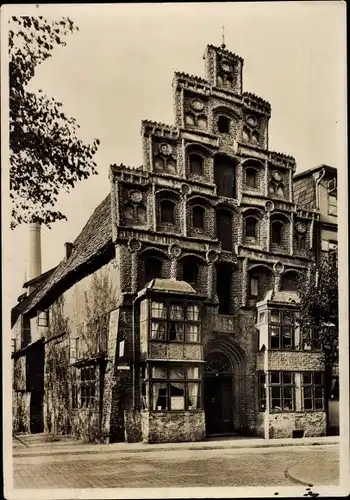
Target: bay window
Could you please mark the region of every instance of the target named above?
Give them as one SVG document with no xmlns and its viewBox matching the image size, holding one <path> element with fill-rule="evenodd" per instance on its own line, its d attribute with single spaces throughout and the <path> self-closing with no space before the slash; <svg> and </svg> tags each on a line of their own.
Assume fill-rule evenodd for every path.
<svg viewBox="0 0 350 500">
<path fill-rule="evenodd" d="M 151 409 L 156 411 L 169 410 L 191 410 L 200 409 L 201 402 L 200 379 L 200 367 L 195 365 L 175 364 L 170 364 L 166 366 L 162 365 L 153 365 L 151 371 Z"/>
<path fill-rule="evenodd" d="M 151 326 L 150 330 L 151 340 L 160 341 L 191 342 L 200 342 L 200 309 L 198 304 L 170 301 L 166 302 L 156 301 L 152 301 L 151 310 Z"/>
<path fill-rule="evenodd" d="M 287 349 L 294 348 L 294 330 L 295 326 L 294 321 L 294 317 L 293 313 L 285 311 L 275 310 L 271 310 L 269 313 L 269 337 L 270 349 Z"/>
</svg>

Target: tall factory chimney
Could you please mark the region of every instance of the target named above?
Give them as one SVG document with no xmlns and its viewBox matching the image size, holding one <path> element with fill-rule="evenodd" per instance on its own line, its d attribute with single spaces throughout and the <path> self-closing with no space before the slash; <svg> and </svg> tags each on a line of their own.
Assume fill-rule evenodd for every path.
<svg viewBox="0 0 350 500">
<path fill-rule="evenodd" d="M 29 226 L 29 249 L 28 272 L 28 281 L 41 275 L 42 270 L 41 255 L 41 227 L 40 223 L 31 223 Z"/>
</svg>

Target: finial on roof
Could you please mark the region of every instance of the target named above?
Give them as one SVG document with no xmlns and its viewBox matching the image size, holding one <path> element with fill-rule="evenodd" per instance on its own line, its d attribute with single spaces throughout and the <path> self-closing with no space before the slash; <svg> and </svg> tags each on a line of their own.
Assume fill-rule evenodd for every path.
<svg viewBox="0 0 350 500">
<path fill-rule="evenodd" d="M 226 48 L 225 41 L 225 27 L 223 26 L 221 26 L 222 30 L 222 41 L 221 48 L 224 49 Z"/>
</svg>

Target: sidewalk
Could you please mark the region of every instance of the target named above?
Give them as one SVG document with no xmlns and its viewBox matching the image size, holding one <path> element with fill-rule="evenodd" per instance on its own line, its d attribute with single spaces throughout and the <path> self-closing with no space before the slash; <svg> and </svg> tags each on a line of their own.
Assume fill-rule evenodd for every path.
<svg viewBox="0 0 350 500">
<path fill-rule="evenodd" d="M 245 438 L 237 437 L 226 439 L 195 442 L 151 444 L 139 443 L 88 444 L 84 444 L 79 441 L 66 437 L 62 441 L 50 442 L 45 441 L 45 435 L 36 435 L 36 437 L 28 435 L 17 435 L 18 439 L 13 438 L 13 457 L 19 457 L 45 455 L 53 455 L 97 453 L 132 453 L 160 451 L 191 450 L 226 449 L 256 448 L 298 446 L 323 445 L 339 444 L 339 436 L 315 437 L 294 439 L 290 438 L 265 440 L 261 438 Z"/>
</svg>

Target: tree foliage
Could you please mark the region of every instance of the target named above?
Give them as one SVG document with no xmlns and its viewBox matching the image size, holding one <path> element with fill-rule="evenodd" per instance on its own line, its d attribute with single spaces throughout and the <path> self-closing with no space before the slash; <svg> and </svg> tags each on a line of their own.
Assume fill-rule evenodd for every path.
<svg viewBox="0 0 350 500">
<path fill-rule="evenodd" d="M 337 269 L 331 265 L 329 261 L 325 259 L 319 265 L 312 267 L 309 279 L 300 279 L 298 286 L 298 291 L 300 299 L 300 316 L 298 321 L 302 332 L 308 332 L 313 329 L 322 343 L 326 356 L 326 361 L 331 362 L 337 359 L 338 353 L 338 342 L 339 338 L 338 329 L 339 325 L 338 316 L 338 276 Z"/>
<path fill-rule="evenodd" d="M 42 17 L 30 17 L 12 17 L 10 21 L 9 38 L 9 71 L 10 145 L 10 195 L 12 203 L 12 214 L 11 227 L 13 228 L 22 223 L 39 222 L 48 226 L 56 220 L 66 219 L 66 216 L 55 208 L 60 189 L 71 190 L 79 180 L 86 179 L 92 174 L 96 174 L 96 164 L 93 159 L 100 142 L 96 139 L 91 144 L 85 144 L 76 136 L 79 126 L 74 118 L 66 116 L 60 102 L 43 94 L 41 90 L 37 93 L 30 92 L 25 88 L 35 73 L 36 67 L 50 57 L 55 48 L 66 45 L 64 37 L 78 29 L 68 17 L 57 21 L 50 22 Z"/>
</svg>

